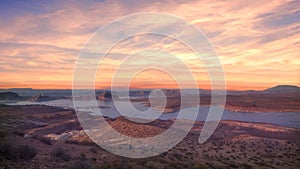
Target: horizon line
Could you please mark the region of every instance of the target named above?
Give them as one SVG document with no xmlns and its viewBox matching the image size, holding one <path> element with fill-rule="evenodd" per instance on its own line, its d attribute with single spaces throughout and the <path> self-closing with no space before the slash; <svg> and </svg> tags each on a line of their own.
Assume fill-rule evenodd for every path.
<svg viewBox="0 0 300 169">
<path fill-rule="evenodd" d="M 5 88 L 0 88 L 0 90 L 20 90 L 24 89 L 35 90 L 111 90 L 111 88 L 97 88 L 93 89 L 83 88 L 79 89 L 65 88 L 41 88 L 23 87 L 3 87 Z M 128 88 L 131 90 L 151 90 L 158 89 L 173 90 L 188 89 L 192 89 L 205 90 L 212 91 L 212 89 L 198 88 Z M 300 87 L 297 85 L 282 84 L 278 85 L 267 87 L 263 89 L 244 89 L 246 90 L 240 89 L 226 89 L 226 91 L 261 91 L 278 86 L 291 86 Z M 122 87 L 121 87 L 117 89 L 127 89 Z M 221 90 L 219 89 L 214 89 L 217 90 Z"/>
</svg>

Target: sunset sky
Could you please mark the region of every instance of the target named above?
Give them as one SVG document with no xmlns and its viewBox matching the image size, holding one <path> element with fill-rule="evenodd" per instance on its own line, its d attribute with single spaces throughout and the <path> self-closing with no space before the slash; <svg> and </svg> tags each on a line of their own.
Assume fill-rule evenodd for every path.
<svg viewBox="0 0 300 169">
<path fill-rule="evenodd" d="M 228 89 L 239 90 L 254 89 L 259 90 L 281 84 L 300 85 L 300 1 L 296 0 L 256 1 L 242 1 L 238 0 L 226 1 L 163 0 L 153 1 L 95 1 L 91 0 L 85 1 L 23 1 L 0 1 L 0 88 L 14 88 L 25 87 L 49 89 L 57 88 L 68 89 L 72 88 L 73 71 L 79 53 L 87 41 L 96 30 L 120 17 L 135 13 L 148 12 L 160 12 L 175 15 L 196 26 L 205 33 L 218 54 L 224 70 Z M 138 88 L 174 87 L 173 79 L 164 73 L 156 70 L 149 70 L 138 75 L 132 86 Z M 108 87 L 111 70 L 120 61 L 119 57 L 111 57 L 105 61 L 107 67 L 100 68 L 101 75 L 97 76 L 97 87 L 102 88 Z M 115 47 L 114 52 L 120 56 L 130 53 L 133 47 L 129 45 L 131 40 L 141 42 L 145 45 L 148 41 L 155 42 L 157 37 L 136 36 Z M 197 79 L 200 88 L 209 88 L 209 81 L 204 68 L 197 62 L 189 62 L 194 72 L 198 72 Z M 173 43 L 179 57 L 187 58 L 187 54 Z M 170 58 L 160 55 L 159 62 L 168 62 L 171 68 Z M 145 56 L 144 61 L 150 61 Z"/>
</svg>

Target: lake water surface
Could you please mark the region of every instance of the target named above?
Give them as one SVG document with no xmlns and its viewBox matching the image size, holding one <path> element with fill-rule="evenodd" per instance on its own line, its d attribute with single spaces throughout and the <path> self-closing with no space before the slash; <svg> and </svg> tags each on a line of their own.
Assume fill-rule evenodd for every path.
<svg viewBox="0 0 300 169">
<path fill-rule="evenodd" d="M 150 109 L 141 103 L 132 103 L 136 109 L 144 111 L 148 111 L 146 113 L 132 114 L 133 111 L 127 103 L 122 104 L 122 101 L 114 101 L 117 102 L 122 106 L 121 113 L 117 110 L 112 101 L 104 101 L 98 100 L 97 103 L 100 108 L 96 107 L 89 107 L 83 105 L 90 105 L 88 100 L 82 102 L 81 111 L 85 111 L 91 113 L 95 115 L 100 115 L 109 117 L 114 118 L 120 116 L 130 116 L 147 119 L 153 119 L 157 117 L 162 120 L 173 119 L 178 118 L 179 112 L 161 114 L 158 110 Z M 262 113 L 244 112 L 236 112 L 228 110 L 224 110 L 222 120 L 234 120 L 248 122 L 257 122 L 274 124 L 289 127 L 296 128 L 300 128 L 300 112 L 266 112 Z M 64 108 L 74 108 L 73 101 L 70 99 L 65 99 L 61 100 L 57 100 L 44 102 L 28 102 L 6 103 L 12 105 L 20 105 L 35 104 L 52 106 L 56 106 Z M 179 118 L 185 119 L 193 119 L 193 114 L 197 111 L 198 107 L 189 107 L 181 110 L 183 115 Z M 208 114 L 209 108 L 208 106 L 200 106 L 199 109 L 197 119 L 199 121 L 205 121 Z M 101 112 L 100 114 L 99 109 Z"/>
</svg>

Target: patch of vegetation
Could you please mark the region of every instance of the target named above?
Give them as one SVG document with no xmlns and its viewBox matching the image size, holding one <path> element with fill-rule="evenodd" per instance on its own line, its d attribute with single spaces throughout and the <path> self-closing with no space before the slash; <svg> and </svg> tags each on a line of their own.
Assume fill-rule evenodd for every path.
<svg viewBox="0 0 300 169">
<path fill-rule="evenodd" d="M 2 156 L 6 158 L 9 158 L 12 152 L 12 145 L 6 141 L 2 140 L 0 142 L 0 156 Z"/>
<path fill-rule="evenodd" d="M 0 138 L 5 138 L 3 137 L 7 136 L 7 132 L 3 130 L 0 130 Z"/>
<path fill-rule="evenodd" d="M 66 150 L 59 146 L 58 147 L 54 147 L 51 152 L 51 157 L 54 158 L 58 158 L 64 161 L 69 161 L 71 158 L 71 153 L 70 155 L 69 151 Z"/>
<path fill-rule="evenodd" d="M 91 146 L 97 146 L 93 141 L 89 140 L 77 141 L 79 140 L 66 140 L 65 143 L 72 144 L 82 145 Z"/>
<path fill-rule="evenodd" d="M 0 141 L 0 156 L 1 156 L 7 159 L 12 160 L 16 160 L 20 159 L 25 160 L 30 160 L 34 158 L 37 154 L 37 151 L 35 147 L 30 145 L 25 145 L 15 146 L 10 143 L 6 141 Z"/>
<path fill-rule="evenodd" d="M 86 159 L 84 155 L 80 155 L 82 156 L 80 158 L 75 160 L 72 164 L 65 168 L 72 169 L 92 169 L 94 168 L 90 162 Z"/>
<path fill-rule="evenodd" d="M 21 159 L 27 160 L 31 160 L 32 159 L 36 156 L 37 152 L 36 148 L 32 146 L 28 145 L 22 145 L 18 147 L 17 150 L 18 157 Z"/>
<path fill-rule="evenodd" d="M 209 169 L 209 168 L 206 164 L 198 163 L 199 164 L 194 164 L 192 167 L 192 169 Z"/>
<path fill-rule="evenodd" d="M 145 166 L 149 169 L 163 169 L 164 167 L 162 164 L 156 161 L 150 161 L 146 162 L 146 165 Z"/>
<path fill-rule="evenodd" d="M 122 160 L 117 160 L 115 161 L 107 163 L 109 162 L 107 162 L 103 164 L 100 166 L 99 165 L 99 169 L 131 169 L 131 167 L 127 165 L 126 161 Z"/>
<path fill-rule="evenodd" d="M 14 131 L 13 134 L 23 137 L 24 137 L 25 133 L 23 131 L 17 130 L 18 131 Z"/>
<path fill-rule="evenodd" d="M 52 143 L 50 139 L 48 138 L 42 137 L 40 140 L 41 142 L 48 145 L 52 145 Z"/>
<path fill-rule="evenodd" d="M 95 154 L 97 153 L 97 150 L 93 147 L 92 147 L 88 150 L 91 152 Z"/>
<path fill-rule="evenodd" d="M 45 144 L 48 145 L 52 145 L 52 141 L 48 138 L 42 136 L 34 135 L 33 138 L 40 141 Z"/>
</svg>

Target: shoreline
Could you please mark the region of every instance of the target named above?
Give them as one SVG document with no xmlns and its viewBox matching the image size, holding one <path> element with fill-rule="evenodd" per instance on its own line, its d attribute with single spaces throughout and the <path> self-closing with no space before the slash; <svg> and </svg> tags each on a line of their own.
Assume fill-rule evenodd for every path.
<svg viewBox="0 0 300 169">
<path fill-rule="evenodd" d="M 225 106 L 225 110 L 228 110 L 236 112 L 240 112 L 255 113 L 271 113 L 269 112 L 276 113 L 300 113 L 300 111 L 295 111 L 287 109 L 283 110 L 278 110 L 262 108 L 252 108 L 246 107 L 230 106 Z"/>
<path fill-rule="evenodd" d="M 39 106 L 52 109 L 50 108 L 61 109 L 66 111 L 70 111 L 73 112 L 76 116 L 76 111 L 72 108 L 68 108 L 57 106 L 48 105 L 40 104 L 21 105 L 10 105 L 0 104 L 0 108 L 1 106 L 14 107 L 32 107 Z M 221 119 L 220 122 L 230 121 L 235 122 L 246 123 L 251 124 L 249 123 L 257 124 L 261 124 L 272 125 L 276 126 L 289 128 L 294 129 L 300 129 L 300 127 L 295 127 L 283 125 L 271 123 L 265 122 L 246 121 L 242 120 L 225 119 Z M 233 112 L 244 113 L 299 113 L 297 112 L 243 112 L 235 111 L 229 110 Z M 101 115 L 106 119 L 114 120 L 120 118 L 122 118 L 123 117 L 127 119 L 127 118 L 123 116 L 112 117 L 105 115 Z M 155 120 L 168 121 L 172 121 L 176 120 L 176 118 L 164 119 L 159 119 L 159 118 Z M 195 122 L 205 122 L 205 120 L 202 120 L 196 119 Z M 98 115 L 93 115 L 93 111 L 88 113 L 92 116 L 100 116 Z M 180 120 L 192 121 L 194 121 L 190 119 L 182 119 Z M 176 110 L 175 112 L 166 113 L 164 114 L 169 114 L 176 113 Z M 208 107 L 210 106 L 206 105 L 204 105 Z M 225 109 L 223 110 L 227 110 L 229 109 Z M 99 108 L 101 108 L 100 106 Z M 105 108 L 107 108 L 106 106 Z"/>
</svg>

